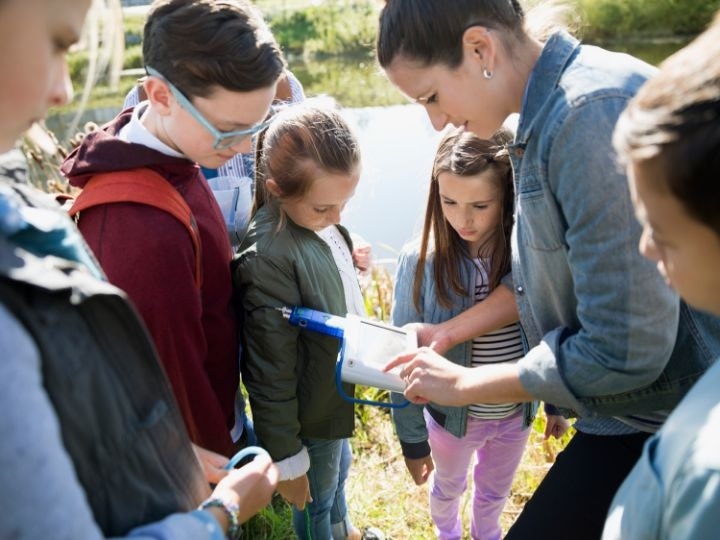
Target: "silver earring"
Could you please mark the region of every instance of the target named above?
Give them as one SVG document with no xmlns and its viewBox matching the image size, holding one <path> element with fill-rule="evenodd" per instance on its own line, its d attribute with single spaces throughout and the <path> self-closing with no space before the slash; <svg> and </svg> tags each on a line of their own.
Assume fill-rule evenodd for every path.
<svg viewBox="0 0 720 540">
<path fill-rule="evenodd" d="M 485 68 L 483 68 L 483 74 L 484 78 L 488 79 L 488 80 L 492 79 L 493 75 L 493 72 L 488 70 Z"/>
</svg>

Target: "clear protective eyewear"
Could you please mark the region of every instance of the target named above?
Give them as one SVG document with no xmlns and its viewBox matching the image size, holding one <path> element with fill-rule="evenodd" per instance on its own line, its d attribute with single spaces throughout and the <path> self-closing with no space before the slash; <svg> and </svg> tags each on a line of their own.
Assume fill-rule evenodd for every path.
<svg viewBox="0 0 720 540">
<path fill-rule="evenodd" d="M 200 123 L 214 138 L 213 148 L 216 150 L 224 150 L 240 144 L 243 140 L 265 129 L 272 121 L 275 111 L 272 106 L 267 120 L 246 129 L 226 132 L 222 132 L 212 125 L 182 92 L 161 74 L 151 67 L 146 66 L 146 70 L 150 76 L 156 77 L 166 83 L 178 103 Z"/>
</svg>

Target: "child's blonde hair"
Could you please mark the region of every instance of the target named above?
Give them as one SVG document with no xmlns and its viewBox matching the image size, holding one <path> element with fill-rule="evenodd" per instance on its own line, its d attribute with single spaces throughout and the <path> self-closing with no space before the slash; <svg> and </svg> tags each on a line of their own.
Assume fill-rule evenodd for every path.
<svg viewBox="0 0 720 540">
<path fill-rule="evenodd" d="M 268 128 L 258 138 L 256 154 L 256 186 L 253 213 L 274 197 L 266 187 L 267 179 L 273 179 L 285 199 L 301 198 L 308 192 L 319 171 L 343 174 L 355 171 L 360 162 L 360 150 L 356 135 L 335 106 L 326 100 L 312 100 L 286 107 L 277 114 Z"/>
</svg>

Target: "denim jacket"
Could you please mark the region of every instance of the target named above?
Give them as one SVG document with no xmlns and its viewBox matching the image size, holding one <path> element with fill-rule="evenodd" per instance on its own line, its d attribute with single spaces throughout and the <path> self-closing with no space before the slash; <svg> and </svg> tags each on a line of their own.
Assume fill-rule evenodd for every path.
<svg viewBox="0 0 720 540">
<path fill-rule="evenodd" d="M 661 430 L 646 443 L 642 456 L 618 491 L 611 506 L 603 534 L 603 540 L 616 540 L 627 538 L 638 540 L 702 540 L 717 537 L 720 524 L 720 435 L 720 364 L 715 364 L 697 383 L 673 412 Z"/>
<path fill-rule="evenodd" d="M 413 283 L 419 256 L 419 244 L 416 242 L 404 248 L 399 260 L 396 272 L 392 310 L 392 323 L 397 326 L 415 322 L 437 324 L 451 319 L 474 305 L 474 294 L 458 295 L 449 290 L 452 307 L 446 308 L 439 303 L 435 283 L 432 278 L 433 266 L 433 257 L 430 253 L 424 264 L 424 276 L 420 299 L 421 311 L 417 311 L 413 299 Z M 396 431 L 402 447 L 404 456 L 410 458 L 419 458 L 429 455 L 428 434 L 422 411 L 424 406 L 411 404 L 406 407 L 393 409 L 392 413 Z M 448 432 L 459 438 L 465 436 L 467 423 L 468 407 L 447 407 L 432 403 L 427 405 L 428 411 Z M 467 341 L 450 349 L 445 355 L 447 359 L 459 365 L 470 366 L 472 358 L 472 341 Z M 464 282 L 470 291 L 474 290 L 475 270 L 471 260 L 464 259 L 465 263 L 461 269 Z M 523 404 L 524 425 L 529 426 L 533 421 L 537 408 L 537 402 Z M 402 394 L 391 394 L 394 402 L 404 401 Z"/>
<path fill-rule="evenodd" d="M 630 56 L 583 45 L 562 31 L 548 39 L 528 81 L 514 144 L 510 148 L 517 198 L 513 236 L 512 282 L 530 351 L 518 364 L 522 385 L 534 396 L 578 413 L 581 417 L 622 416 L 623 422 L 647 431 L 655 431 L 680 399 L 720 353 L 720 320 L 689 309 L 665 283 L 653 264 L 637 252 L 641 229 L 635 218 L 626 177 L 617 162 L 610 140 L 617 118 L 635 92 L 655 70 Z M 578 429 L 593 433 L 623 433 L 621 425 L 599 419 L 577 423 Z"/>
</svg>

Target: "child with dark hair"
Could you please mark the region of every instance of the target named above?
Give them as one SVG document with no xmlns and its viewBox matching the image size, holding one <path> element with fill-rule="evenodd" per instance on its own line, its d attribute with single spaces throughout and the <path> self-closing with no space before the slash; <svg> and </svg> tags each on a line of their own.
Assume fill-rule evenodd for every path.
<svg viewBox="0 0 720 540">
<path fill-rule="evenodd" d="M 217 168 L 202 168 L 202 172 L 209 184 L 216 198 L 225 218 L 229 236 L 233 249 L 237 248 L 246 230 L 248 221 L 254 188 L 254 153 L 250 152 L 237 154 Z M 274 102 L 276 105 L 301 102 L 305 99 L 304 90 L 299 80 L 294 75 L 287 68 L 278 80 Z M 137 106 L 142 101 L 146 100 L 143 87 L 144 77 L 127 94 L 124 101 L 123 109 Z"/>
<path fill-rule="evenodd" d="M 256 8 L 242 0 L 166 0 L 154 2 L 144 29 L 143 58 L 149 75 L 144 85 L 148 100 L 141 106 L 124 112 L 100 130 L 88 135 L 61 168 L 72 185 L 86 189 L 95 182 L 113 183 L 117 178 L 150 174 L 171 185 L 190 209 L 200 240 L 196 248 L 182 223 L 170 213 L 148 204 L 121 202 L 90 207 L 78 214 L 77 223 L 111 282 L 127 292 L 149 329 L 172 385 L 192 440 L 203 447 L 231 456 L 234 441 L 230 434 L 236 424 L 235 401 L 239 386 L 237 321 L 232 304 L 231 249 L 223 216 L 198 166 L 215 168 L 251 147 L 251 136 L 262 128 L 285 64 L 280 50 Z"/>
<path fill-rule="evenodd" d="M 639 251 L 653 262 L 669 284 L 693 306 L 720 316 L 720 109 L 720 20 L 719 16 L 712 26 L 693 42 L 661 64 L 659 73 L 644 85 L 621 116 L 614 133 L 614 143 L 627 167 L 637 216 L 643 227 Z M 716 362 L 695 385 L 669 417 L 661 430 L 646 443 L 642 456 L 615 496 L 605 524 L 603 540 L 646 539 L 698 540 L 716 537 L 720 524 L 720 363 Z"/>
<path fill-rule="evenodd" d="M 217 540 L 235 537 L 241 524 L 270 501 L 278 475 L 269 458 L 261 456 L 239 470 L 221 470 L 228 461 L 219 456 L 212 494 L 200 467 L 177 404 L 144 325 L 122 291 L 107 282 L 73 222 L 53 198 L 33 187 L 27 179 L 27 163 L 20 151 L 10 151 L 27 128 L 43 117 L 49 107 L 64 104 L 71 98 L 66 53 L 81 38 L 90 0 L 0 0 L 0 66 L 9 79 L 0 89 L 0 343 L 0 496 L 4 514 L 0 522 L 0 539 L 96 539 L 125 537 L 162 540 Z M 100 10 L 106 5 L 98 1 L 91 3 Z"/>
<path fill-rule="evenodd" d="M 419 245 L 414 243 L 403 249 L 396 274 L 392 313 L 392 323 L 399 326 L 410 323 L 442 323 L 485 299 L 510 271 L 510 234 L 513 222 L 513 193 L 512 172 L 507 147 L 513 134 L 504 127 L 487 140 L 461 129 L 450 130 L 440 142 L 433 168 L 423 230 Z M 393 409 L 393 417 L 407 467 L 417 485 L 424 483 L 433 469 L 430 494 L 430 510 L 439 539 L 459 538 L 464 535 L 460 516 L 460 499 L 467 486 L 467 472 L 474 454 L 471 538 L 494 540 L 501 538 L 499 518 L 509 494 L 515 471 L 522 456 L 536 408 L 532 403 L 476 403 L 463 407 L 446 407 L 433 403 Z M 505 308 L 509 316 L 506 324 L 456 346 L 447 352 L 447 358 L 460 365 L 479 368 L 484 365 L 516 361 L 524 355 L 524 351 L 516 304 L 510 297 Z M 548 415 L 546 434 L 563 435 L 568 422 L 560 416 Z M 396 402 L 403 397 L 398 394 L 392 394 Z"/>
</svg>

